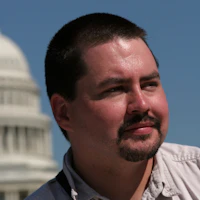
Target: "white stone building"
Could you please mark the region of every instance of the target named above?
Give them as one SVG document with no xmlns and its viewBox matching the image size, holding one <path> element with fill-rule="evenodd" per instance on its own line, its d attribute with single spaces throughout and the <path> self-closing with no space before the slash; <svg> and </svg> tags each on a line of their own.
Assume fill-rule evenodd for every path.
<svg viewBox="0 0 200 200">
<path fill-rule="evenodd" d="M 51 134 L 51 119 L 46 115 L 41 113 L 40 104 L 40 96 L 39 89 L 34 80 L 32 79 L 26 59 L 19 47 L 7 37 L 0 33 L 0 200 L 23 200 L 27 195 L 31 193 L 39 187 L 45 182 L 55 176 L 57 172 L 57 163 L 52 159 Z"/>
</svg>

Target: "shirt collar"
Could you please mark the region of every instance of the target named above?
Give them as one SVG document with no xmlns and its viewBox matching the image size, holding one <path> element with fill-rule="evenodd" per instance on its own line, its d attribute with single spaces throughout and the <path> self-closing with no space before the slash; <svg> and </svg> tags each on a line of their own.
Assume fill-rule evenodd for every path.
<svg viewBox="0 0 200 200">
<path fill-rule="evenodd" d="M 73 168 L 73 159 L 72 150 L 70 147 L 68 151 L 65 155 L 64 158 L 63 166 L 63 170 L 68 180 L 70 186 L 73 192 L 79 198 L 73 198 L 75 199 L 88 200 L 97 199 L 108 200 L 107 198 L 103 197 L 100 195 L 88 185 L 83 181 L 81 177 L 77 174 Z"/>
<path fill-rule="evenodd" d="M 162 148 L 161 146 L 154 159 L 154 168 L 153 168 L 150 180 L 149 186 L 148 186 L 150 190 L 153 197 L 157 197 L 161 192 L 163 196 L 168 197 L 170 197 L 181 194 L 180 193 L 180 192 L 176 186 L 167 167 L 163 158 L 163 155 L 161 150 Z"/>
</svg>

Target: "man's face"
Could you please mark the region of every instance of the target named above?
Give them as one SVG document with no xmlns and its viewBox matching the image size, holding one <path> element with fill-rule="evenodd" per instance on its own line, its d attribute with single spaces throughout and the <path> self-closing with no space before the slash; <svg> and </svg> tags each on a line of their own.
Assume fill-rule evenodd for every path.
<svg viewBox="0 0 200 200">
<path fill-rule="evenodd" d="M 89 152 L 106 157 L 112 158 L 116 157 L 135 162 L 146 159 L 153 156 L 163 141 L 166 135 L 168 127 L 168 107 L 164 91 L 161 84 L 158 70 L 154 59 L 149 49 L 141 39 L 129 39 L 117 38 L 109 42 L 87 49 L 84 53 L 83 57 L 88 69 L 87 75 L 81 78 L 77 83 L 77 97 L 70 105 L 69 113 L 70 117 L 70 121 L 73 131 L 69 134 L 73 149 L 83 149 Z"/>
</svg>

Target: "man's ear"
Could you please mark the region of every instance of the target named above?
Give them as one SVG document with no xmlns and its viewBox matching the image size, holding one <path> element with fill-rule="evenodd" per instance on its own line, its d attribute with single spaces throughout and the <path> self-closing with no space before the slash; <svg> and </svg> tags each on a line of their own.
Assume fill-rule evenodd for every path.
<svg viewBox="0 0 200 200">
<path fill-rule="evenodd" d="M 70 132 L 73 131 L 70 123 L 69 108 L 69 103 L 65 98 L 58 94 L 53 94 L 50 101 L 51 106 L 55 119 L 60 127 L 65 130 Z"/>
</svg>

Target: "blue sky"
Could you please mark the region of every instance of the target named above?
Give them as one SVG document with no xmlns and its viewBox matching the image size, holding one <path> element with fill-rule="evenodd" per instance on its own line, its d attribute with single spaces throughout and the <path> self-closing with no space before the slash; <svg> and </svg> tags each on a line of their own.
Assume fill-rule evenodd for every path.
<svg viewBox="0 0 200 200">
<path fill-rule="evenodd" d="M 168 134 L 166 141 L 171 142 L 190 145 L 194 145 L 200 147 L 200 119 L 199 115 L 200 111 L 200 36 L 200 14 L 199 10 L 200 6 L 200 1 L 195 0 L 191 1 L 182 0 L 164 1 L 157 0 L 151 1 L 132 1 L 123 1 L 112 0 L 108 1 L 104 0 L 99 1 L 91 0 L 78 1 L 76 0 L 72 1 L 60 0 L 56 2 L 52 0 L 32 1 L 23 0 L 19 1 L 3 0 L 0 5 L 0 28 L 1 32 L 9 37 L 19 45 L 27 57 L 30 67 L 31 73 L 41 89 L 41 97 L 42 111 L 51 116 L 53 123 L 52 131 L 53 135 L 53 147 L 54 157 L 61 168 L 62 164 L 63 155 L 67 150 L 69 145 L 65 140 L 55 122 L 51 111 L 49 101 L 46 94 L 44 79 L 44 58 L 47 46 L 51 38 L 59 28 L 69 21 L 84 14 L 96 12 L 107 12 L 120 15 L 134 22 L 145 29 L 148 34 L 148 43 L 159 61 L 161 78 L 168 99 L 170 112 L 170 124 Z"/>
</svg>

